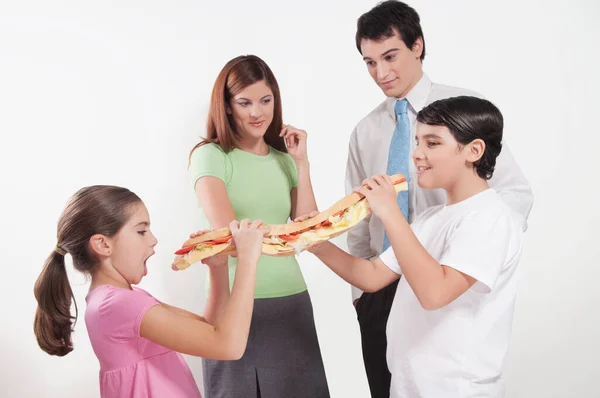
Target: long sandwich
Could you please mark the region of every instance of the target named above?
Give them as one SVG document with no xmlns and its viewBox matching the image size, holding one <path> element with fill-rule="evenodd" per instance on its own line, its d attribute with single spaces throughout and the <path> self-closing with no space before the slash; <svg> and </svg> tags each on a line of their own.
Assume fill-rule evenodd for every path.
<svg viewBox="0 0 600 398">
<path fill-rule="evenodd" d="M 263 254 L 274 256 L 288 256 L 297 254 L 310 247 L 338 236 L 348 231 L 371 214 L 371 210 L 367 200 L 361 193 L 353 192 L 314 217 L 303 221 L 277 225 L 269 225 L 269 230 L 263 239 Z M 408 189 L 405 176 L 400 174 L 390 176 L 397 193 Z"/>
<path fill-rule="evenodd" d="M 311 218 L 303 221 L 284 224 L 275 224 L 265 225 L 265 233 L 263 240 L 262 253 L 271 256 L 289 256 L 297 254 L 316 244 L 329 240 L 348 231 L 371 214 L 371 210 L 367 201 L 363 195 L 355 192 L 346 196 L 326 210 Z M 194 263 L 218 254 L 229 254 L 235 252 L 235 247 L 229 227 L 211 231 L 186 241 L 181 249 L 175 252 L 176 256 L 172 266 L 175 269 L 185 269 Z M 400 174 L 390 176 L 397 193 L 408 189 L 405 176 Z"/>
</svg>

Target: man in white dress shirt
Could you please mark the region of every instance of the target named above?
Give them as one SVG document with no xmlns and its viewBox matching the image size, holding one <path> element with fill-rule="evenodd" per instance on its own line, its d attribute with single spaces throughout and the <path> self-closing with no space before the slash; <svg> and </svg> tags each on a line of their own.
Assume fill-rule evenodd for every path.
<svg viewBox="0 0 600 398">
<path fill-rule="evenodd" d="M 423 71 L 422 65 L 425 55 L 425 43 L 419 16 L 414 9 L 402 2 L 390 0 L 379 4 L 359 18 L 357 26 L 356 45 L 364 60 L 370 75 L 386 96 L 386 100 L 378 106 L 358 123 L 351 136 L 346 171 L 346 190 L 349 194 L 367 178 L 379 174 L 389 174 L 388 156 L 393 136 L 398 127 L 400 118 L 396 114 L 398 100 L 405 103 L 409 129 L 406 145 L 412 153 L 415 143 L 416 114 L 423 108 L 436 100 L 464 95 L 483 97 L 477 93 L 469 90 L 433 83 Z M 390 375 L 386 362 L 386 325 L 398 281 L 375 293 L 364 293 L 353 287 L 352 294 L 360 326 L 364 361 L 372 398 L 389 397 Z M 527 219 L 533 203 L 533 194 L 528 183 L 504 141 L 490 185 L 512 209 L 520 215 L 523 231 L 527 225 Z M 369 259 L 380 255 L 388 245 L 381 220 L 373 215 L 348 232 L 348 246 L 351 254 L 358 257 Z M 409 184 L 408 200 L 406 216 L 410 222 L 428 207 L 445 203 L 446 199 L 444 190 L 422 190 L 417 186 L 414 165 L 409 160 L 406 172 Z"/>
</svg>

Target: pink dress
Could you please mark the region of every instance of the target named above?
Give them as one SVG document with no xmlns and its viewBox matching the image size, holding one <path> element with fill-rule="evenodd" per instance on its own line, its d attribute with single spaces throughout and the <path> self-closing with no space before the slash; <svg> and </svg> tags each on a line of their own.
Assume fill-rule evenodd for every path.
<svg viewBox="0 0 600 398">
<path fill-rule="evenodd" d="M 202 397 L 189 368 L 181 354 L 154 343 L 140 336 L 140 326 L 143 315 L 153 306 L 161 303 L 142 289 L 129 290 L 108 285 L 102 285 L 92 290 L 86 297 L 87 306 L 85 320 L 92 346 L 100 363 L 100 390 L 102 398 L 155 398 Z"/>
</svg>

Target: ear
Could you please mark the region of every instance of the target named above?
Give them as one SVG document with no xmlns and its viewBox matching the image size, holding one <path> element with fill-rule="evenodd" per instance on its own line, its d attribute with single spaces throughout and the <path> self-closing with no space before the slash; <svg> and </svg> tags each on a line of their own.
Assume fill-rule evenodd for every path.
<svg viewBox="0 0 600 398">
<path fill-rule="evenodd" d="M 89 241 L 89 245 L 90 249 L 95 255 L 100 256 L 107 257 L 111 255 L 111 243 L 106 236 L 100 234 L 96 234 L 91 237 Z"/>
<path fill-rule="evenodd" d="M 416 39 L 413 45 L 411 50 L 416 58 L 419 59 L 420 59 L 423 52 L 423 39 L 424 38 L 420 37 Z"/>
<path fill-rule="evenodd" d="M 483 156 L 485 149 L 485 142 L 481 139 L 476 139 L 469 143 L 465 149 L 466 151 L 466 160 L 471 163 L 475 163 Z"/>
<path fill-rule="evenodd" d="M 227 103 L 226 108 L 226 112 L 229 116 L 230 115 L 232 114 L 232 110 L 230 106 Z"/>
</svg>

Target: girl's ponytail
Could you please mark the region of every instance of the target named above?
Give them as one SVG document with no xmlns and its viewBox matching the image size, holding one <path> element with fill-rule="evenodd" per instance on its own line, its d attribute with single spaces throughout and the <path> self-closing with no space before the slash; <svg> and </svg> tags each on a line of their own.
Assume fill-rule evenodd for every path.
<svg viewBox="0 0 600 398">
<path fill-rule="evenodd" d="M 73 350 L 71 336 L 77 317 L 77 308 L 66 271 L 64 254 L 59 249 L 52 252 L 47 259 L 43 269 L 35 284 L 34 294 L 38 303 L 34 323 L 34 331 L 38 343 L 41 349 L 51 355 L 64 356 Z M 75 303 L 75 317 L 71 313 L 71 303 Z"/>
</svg>

